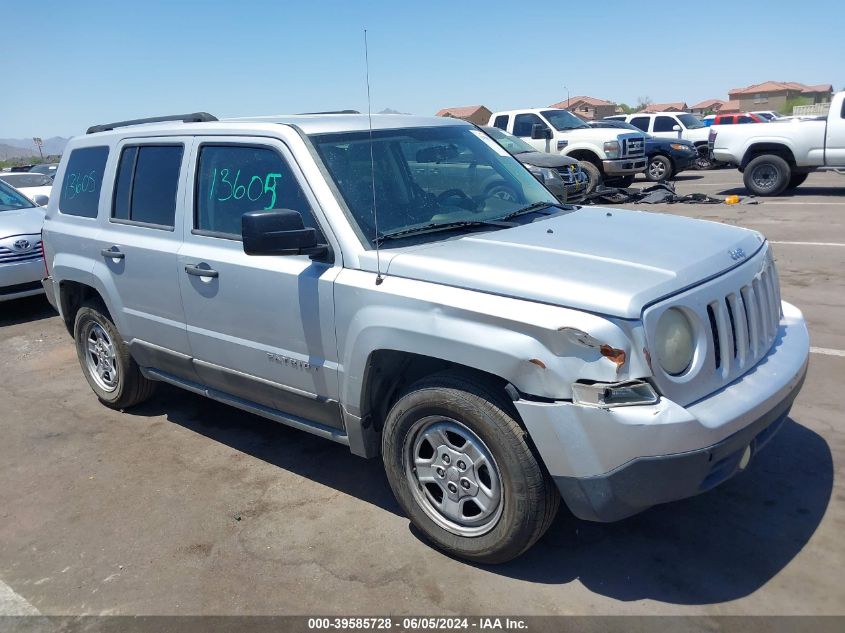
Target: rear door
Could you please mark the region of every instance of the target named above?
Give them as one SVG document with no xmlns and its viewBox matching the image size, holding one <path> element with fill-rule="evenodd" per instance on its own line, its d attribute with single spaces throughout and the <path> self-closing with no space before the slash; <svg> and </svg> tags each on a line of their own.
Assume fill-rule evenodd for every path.
<svg viewBox="0 0 845 633">
<path fill-rule="evenodd" d="M 832 108 L 828 116 L 826 132 L 825 157 L 825 164 L 832 166 L 845 166 L 845 100 L 842 100 L 839 108 L 835 110 Z"/>
<path fill-rule="evenodd" d="M 327 227 L 315 198 L 285 143 L 270 137 L 198 137 L 191 161 L 184 242 L 179 258 L 178 274 L 195 369 L 202 383 L 232 396 L 330 427 L 342 428 L 338 399 L 338 363 L 334 321 L 333 284 L 342 262 L 313 260 L 306 256 L 249 256 L 244 253 L 241 238 L 241 215 L 252 210 L 291 209 L 302 213 L 304 224 L 316 228 L 326 243 Z"/>
<path fill-rule="evenodd" d="M 157 368 L 181 377 L 193 377 L 190 353 L 177 273 L 177 254 L 183 239 L 183 229 L 176 212 L 184 199 L 187 168 L 184 159 L 190 151 L 191 138 L 163 137 L 124 140 L 116 146 L 116 167 L 109 171 L 115 174 L 108 211 L 101 220 L 103 230 L 99 233 L 96 257 L 103 270 L 100 277 L 113 286 L 108 291 L 123 323 L 122 332 L 139 364 Z"/>
</svg>

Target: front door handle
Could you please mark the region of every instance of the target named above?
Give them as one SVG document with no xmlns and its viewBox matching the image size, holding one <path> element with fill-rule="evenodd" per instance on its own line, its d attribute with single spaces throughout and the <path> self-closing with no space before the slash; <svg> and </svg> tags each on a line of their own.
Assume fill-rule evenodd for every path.
<svg viewBox="0 0 845 633">
<path fill-rule="evenodd" d="M 102 249 L 100 254 L 104 257 L 115 259 L 125 259 L 125 254 L 121 252 L 117 246 L 113 246 L 108 249 Z"/>
<path fill-rule="evenodd" d="M 218 271 L 208 268 L 204 268 L 199 265 L 186 265 L 185 268 L 186 273 L 193 276 L 206 277 L 217 278 L 219 275 Z"/>
</svg>

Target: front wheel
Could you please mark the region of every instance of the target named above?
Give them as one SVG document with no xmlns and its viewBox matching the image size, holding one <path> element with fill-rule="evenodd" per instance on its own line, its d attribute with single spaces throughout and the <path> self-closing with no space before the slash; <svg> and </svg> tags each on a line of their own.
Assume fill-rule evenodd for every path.
<svg viewBox="0 0 845 633">
<path fill-rule="evenodd" d="M 743 176 L 745 187 L 754 194 L 760 196 L 775 196 L 779 194 L 788 186 L 791 176 L 791 170 L 789 165 L 782 157 L 775 155 L 761 155 L 751 160 L 745 168 Z"/>
<path fill-rule="evenodd" d="M 382 453 L 387 476 L 396 498 L 414 525 L 437 547 L 455 556 L 481 563 L 501 563 L 512 559 L 524 552 L 547 530 L 559 507 L 561 497 L 531 447 L 526 433 L 516 420 L 509 404 L 480 382 L 458 375 L 442 374 L 418 382 L 395 403 L 387 417 L 383 432 Z"/>
<path fill-rule="evenodd" d="M 655 155 L 650 158 L 646 170 L 646 179 L 652 182 L 661 182 L 670 179 L 673 174 L 673 166 L 671 160 L 665 156 L 661 155 Z"/>
<path fill-rule="evenodd" d="M 587 177 L 587 181 L 585 190 L 585 194 L 591 194 L 596 188 L 602 184 L 603 180 L 603 176 L 601 170 L 592 163 L 586 160 L 584 161 L 578 161 L 581 167 Z"/>
</svg>

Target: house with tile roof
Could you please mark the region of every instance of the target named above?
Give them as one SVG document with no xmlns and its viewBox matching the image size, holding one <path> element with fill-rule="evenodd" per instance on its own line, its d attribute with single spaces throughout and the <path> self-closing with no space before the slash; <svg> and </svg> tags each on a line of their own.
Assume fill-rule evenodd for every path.
<svg viewBox="0 0 845 633">
<path fill-rule="evenodd" d="M 767 81 L 742 88 L 731 89 L 728 93 L 730 101 L 739 101 L 739 111 L 770 110 L 779 112 L 784 109 L 788 100 L 800 97 L 807 99 L 813 104 L 830 102 L 833 92 L 832 84 L 807 85 L 796 82 Z"/>
<path fill-rule="evenodd" d="M 719 99 L 706 99 L 689 107 L 692 114 L 699 115 L 715 114 L 719 113 L 726 102 Z"/>
<path fill-rule="evenodd" d="M 670 102 L 668 103 L 653 103 L 648 105 L 639 112 L 645 113 L 670 112 L 689 112 L 688 105 L 684 102 Z"/>
<path fill-rule="evenodd" d="M 489 109 L 482 105 L 467 106 L 446 108 L 437 111 L 436 116 L 456 118 L 471 122 L 477 125 L 487 125 L 492 113 Z"/>
<path fill-rule="evenodd" d="M 577 115 L 583 119 L 590 120 L 599 120 L 617 113 L 617 104 L 613 102 L 598 98 L 587 96 L 575 96 L 553 104 L 548 107 L 555 108 L 565 109 Z"/>
</svg>

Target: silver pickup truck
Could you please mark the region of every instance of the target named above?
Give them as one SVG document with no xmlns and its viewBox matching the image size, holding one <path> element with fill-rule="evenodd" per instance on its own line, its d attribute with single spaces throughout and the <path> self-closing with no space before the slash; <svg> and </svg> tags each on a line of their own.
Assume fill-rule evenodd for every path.
<svg viewBox="0 0 845 633">
<path fill-rule="evenodd" d="M 150 398 L 159 380 L 349 446 L 357 456 L 381 457 L 396 498 L 412 521 L 438 548 L 484 564 L 509 560 L 529 548 L 551 524 L 562 498 L 572 513 L 586 520 L 611 521 L 710 489 L 743 469 L 783 422 L 804 379 L 810 343 L 801 311 L 782 301 L 770 246 L 761 234 L 731 226 L 636 211 L 562 205 L 521 164 L 480 129 L 454 119 L 395 116 L 319 115 L 223 120 L 201 113 L 95 126 L 68 144 L 44 221 L 45 291 L 73 335 L 84 376 L 104 405 L 122 410 Z M 516 195 L 497 196 L 504 185 Z"/>
</svg>

